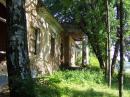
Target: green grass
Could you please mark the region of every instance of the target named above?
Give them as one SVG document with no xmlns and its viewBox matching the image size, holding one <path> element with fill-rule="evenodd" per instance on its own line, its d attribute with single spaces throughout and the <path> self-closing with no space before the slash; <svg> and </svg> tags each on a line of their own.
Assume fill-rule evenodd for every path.
<svg viewBox="0 0 130 97">
<path fill-rule="evenodd" d="M 91 53 L 90 54 L 89 60 L 90 62 L 89 63 L 90 65 L 98 68 L 99 66 L 99 62 L 95 54 Z"/>
<path fill-rule="evenodd" d="M 67 70 L 63 71 L 58 71 L 53 74 L 49 76 L 41 77 L 36 80 L 37 84 L 36 87 L 37 97 L 118 97 L 118 84 L 116 75 L 112 81 L 112 88 L 108 88 L 106 83 L 104 79 L 104 75 L 102 71 L 101 71 L 97 68 L 91 68 L 89 69 L 79 70 L 71 71 Z M 130 97 L 130 76 L 128 75 L 126 75 L 125 78 L 126 79 L 125 82 L 124 93 L 124 97 Z"/>
</svg>

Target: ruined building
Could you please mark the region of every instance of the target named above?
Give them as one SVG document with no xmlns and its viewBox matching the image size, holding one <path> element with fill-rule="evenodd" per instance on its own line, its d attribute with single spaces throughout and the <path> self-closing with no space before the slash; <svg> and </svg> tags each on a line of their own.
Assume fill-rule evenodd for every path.
<svg viewBox="0 0 130 97">
<path fill-rule="evenodd" d="M 82 44 L 82 42 L 84 34 L 82 32 L 78 27 L 70 25 L 63 24 L 63 25 L 57 22 L 57 20 L 51 15 L 42 2 L 39 1 L 41 0 L 26 0 L 25 8 L 26 12 L 27 31 L 28 45 L 29 57 L 30 61 L 30 65 L 33 77 L 34 76 L 36 76 L 38 74 L 42 74 L 51 73 L 54 71 L 60 69 L 58 68 L 62 66 L 64 67 L 72 65 L 73 66 L 75 65 L 75 61 L 77 56 L 77 45 L 75 41 L 81 41 Z M 6 5 L 4 0 L 1 0 L 0 3 L 0 33 L 1 33 L 0 37 L 0 66 L 4 66 L 1 68 L 6 68 L 5 58 L 6 50 L 6 38 L 7 34 L 6 29 L 6 15 L 7 17 L 6 9 Z M 82 55 L 83 57 L 83 59 L 86 59 L 86 55 Z M 1 65 L 3 62 L 4 64 L 5 65 Z M 84 60 L 83 61 L 82 63 L 84 63 Z"/>
</svg>

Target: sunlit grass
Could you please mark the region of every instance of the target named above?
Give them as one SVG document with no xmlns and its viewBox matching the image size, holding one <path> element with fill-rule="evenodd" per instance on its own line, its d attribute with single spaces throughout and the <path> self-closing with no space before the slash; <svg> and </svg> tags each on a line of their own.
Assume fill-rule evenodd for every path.
<svg viewBox="0 0 130 97">
<path fill-rule="evenodd" d="M 80 70 L 70 71 L 68 70 L 55 72 L 53 75 L 49 76 L 42 77 L 38 79 L 37 80 L 36 90 L 38 95 L 37 97 L 118 97 L 118 85 L 117 79 L 116 75 L 115 77 L 112 82 L 113 82 L 112 85 L 113 85 L 112 88 L 108 88 L 106 81 L 104 80 L 104 76 L 103 72 L 98 69 L 91 69 L 92 68 L 88 69 Z M 130 86 L 129 81 L 130 83 L 130 78 L 128 74 L 126 77 L 124 91 L 124 97 L 130 97 Z"/>
</svg>

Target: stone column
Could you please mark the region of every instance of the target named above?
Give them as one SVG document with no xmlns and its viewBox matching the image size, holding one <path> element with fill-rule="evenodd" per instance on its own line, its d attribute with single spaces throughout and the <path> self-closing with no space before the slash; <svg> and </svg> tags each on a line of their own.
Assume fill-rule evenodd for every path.
<svg viewBox="0 0 130 97">
<path fill-rule="evenodd" d="M 89 60 L 88 55 L 89 57 L 88 53 L 89 55 L 88 50 L 88 45 L 87 47 L 88 42 L 88 38 L 85 34 L 85 36 L 83 36 L 82 45 L 82 66 L 89 64 Z"/>
</svg>

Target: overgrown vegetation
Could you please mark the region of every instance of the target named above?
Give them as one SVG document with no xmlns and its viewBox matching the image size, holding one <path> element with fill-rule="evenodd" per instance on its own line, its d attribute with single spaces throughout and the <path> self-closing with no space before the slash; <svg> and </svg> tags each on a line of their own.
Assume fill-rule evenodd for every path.
<svg viewBox="0 0 130 97">
<path fill-rule="evenodd" d="M 90 52 L 89 61 L 89 63 L 91 67 L 95 67 L 99 68 L 99 62 L 95 54 Z"/>
<path fill-rule="evenodd" d="M 115 79 L 112 80 L 113 84 L 111 89 L 109 88 L 108 87 L 104 79 L 104 75 L 102 71 L 95 67 L 92 68 L 80 70 L 71 71 L 69 70 L 62 71 L 58 71 L 53 74 L 50 76 L 41 77 L 36 80 L 37 84 L 36 87 L 36 91 L 38 96 L 36 97 L 118 97 L 118 83 L 116 75 L 115 74 Z M 130 81 L 130 77 L 128 74 L 125 79 L 127 80 L 125 80 L 124 95 L 125 93 L 124 97 L 130 97 L 130 93 L 129 95 L 130 90 L 130 86 L 129 81 Z"/>
<path fill-rule="evenodd" d="M 129 41 L 130 25 L 130 15 L 129 10 L 130 0 L 106 0 L 94 0 L 38 0 L 38 6 L 42 7 L 42 1 L 46 4 L 48 9 L 49 8 L 54 16 L 61 23 L 77 24 L 82 31 L 88 36 L 89 43 L 90 43 L 95 54 L 100 64 L 100 68 L 107 71 L 107 65 L 109 65 L 109 83 L 111 83 L 111 65 L 106 63 L 107 59 L 109 64 L 110 62 L 109 52 L 110 46 L 108 40 L 112 39 L 113 45 L 115 44 L 115 40 L 119 40 L 119 45 L 116 50 L 118 55 L 118 48 L 120 51 L 120 65 L 119 76 L 115 75 L 113 82 L 112 88 L 107 88 L 107 85 L 104 79 L 104 73 L 97 68 L 88 67 L 87 69 L 71 71 L 67 70 L 63 71 L 59 71 L 50 76 L 46 76 L 36 79 L 36 83 L 35 88 L 38 95 L 37 97 L 117 97 L 118 95 L 117 89 L 118 85 L 117 79 L 119 78 L 119 97 L 126 97 L 130 97 L 129 92 L 130 92 L 129 83 L 130 75 L 126 75 L 124 81 L 123 80 L 124 74 L 123 69 L 124 71 L 124 62 L 123 64 L 124 56 L 123 58 L 124 52 L 123 44 L 124 40 L 124 34 Z M 33 80 L 28 80 L 31 76 L 28 64 L 29 60 L 27 41 L 26 17 L 25 0 L 21 1 L 13 0 L 7 0 L 6 2 L 7 12 L 9 13 L 7 16 L 7 40 L 7 50 L 6 54 L 9 82 L 10 93 L 10 97 L 35 97 L 33 90 Z M 39 8 L 36 8 L 36 11 L 41 13 L 43 11 Z M 124 85 L 124 95 L 122 96 L 123 92 L 123 83 Z M 116 29 L 118 34 L 120 34 L 116 36 Z M 125 39 L 126 43 L 125 45 L 129 45 Z M 112 58 L 116 60 L 116 56 Z M 110 33 L 108 36 L 106 32 Z M 95 60 L 92 61 L 96 64 Z M 110 24 L 107 22 L 110 21 Z M 128 48 L 129 51 L 129 47 Z"/>
</svg>

